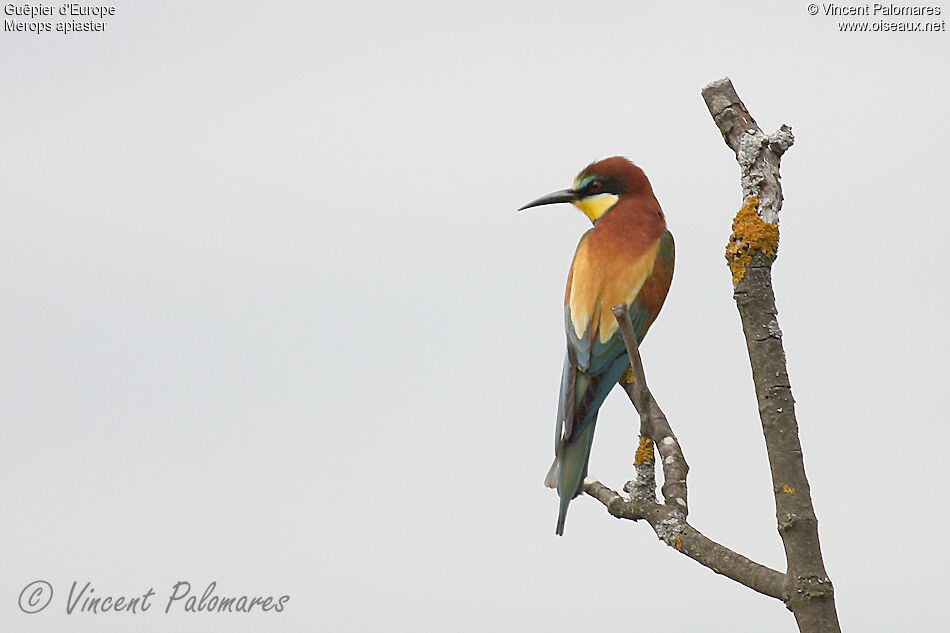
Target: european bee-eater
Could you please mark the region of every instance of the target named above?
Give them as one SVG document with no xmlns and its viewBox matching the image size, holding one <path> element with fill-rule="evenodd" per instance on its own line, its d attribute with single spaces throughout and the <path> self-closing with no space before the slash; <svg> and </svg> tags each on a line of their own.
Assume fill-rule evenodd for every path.
<svg viewBox="0 0 950 633">
<path fill-rule="evenodd" d="M 568 505 L 583 489 L 598 411 L 609 392 L 624 375 L 630 365 L 619 327 L 610 307 L 626 303 L 639 342 L 643 338 L 662 307 L 671 283 L 674 264 L 674 241 L 667 228 L 663 212 L 643 171 L 624 157 L 612 157 L 590 164 L 576 177 L 572 188 L 548 194 L 526 205 L 521 209 L 570 201 L 594 223 L 578 244 L 568 276 L 564 308 L 567 348 L 560 391 L 554 461 L 545 480 L 546 485 L 557 489 L 560 499 L 556 534 L 562 535 Z"/>
</svg>

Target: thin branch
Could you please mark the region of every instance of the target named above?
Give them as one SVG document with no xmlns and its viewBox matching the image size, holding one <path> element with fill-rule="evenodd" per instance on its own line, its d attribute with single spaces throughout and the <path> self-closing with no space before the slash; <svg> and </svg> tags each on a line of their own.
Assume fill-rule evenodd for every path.
<svg viewBox="0 0 950 633">
<path fill-rule="evenodd" d="M 785 549 L 788 568 L 785 591 L 787 605 L 794 614 L 801 633 L 840 633 L 835 606 L 833 588 L 823 565 L 815 513 L 804 468 L 802 451 L 771 280 L 771 268 L 776 256 L 778 241 L 778 217 L 783 201 L 779 170 L 781 157 L 794 141 L 790 128 L 784 125 L 774 135 L 766 136 L 749 114 L 728 78 L 709 84 L 702 92 L 706 104 L 727 145 L 732 149 L 740 166 L 744 204 L 733 224 L 734 231 L 727 252 L 735 286 L 734 297 L 740 314 L 753 373 L 753 378 L 771 471 L 778 527 Z"/>
<path fill-rule="evenodd" d="M 612 307 L 624 339 L 635 380 L 632 384 L 623 384 L 640 414 L 641 420 L 641 432 L 658 444 L 664 468 L 664 504 L 657 503 L 652 490 L 648 496 L 643 490 L 653 478 L 640 470 L 652 469 L 652 464 L 642 463 L 637 466 L 636 494 L 629 500 L 591 477 L 584 481 L 584 490 L 603 504 L 611 515 L 630 520 L 646 520 L 660 539 L 681 553 L 693 559 L 717 573 L 724 575 L 762 594 L 782 600 L 786 599 L 784 574 L 755 562 L 707 538 L 686 521 L 687 475 L 688 467 L 680 445 L 667 420 L 648 388 L 635 334 L 626 305 Z"/>
<path fill-rule="evenodd" d="M 635 380 L 633 383 L 623 383 L 624 388 L 641 416 L 641 433 L 654 441 L 660 454 L 664 477 L 662 491 L 666 504 L 682 512 L 684 517 L 688 514 L 688 498 L 686 481 L 688 470 L 688 466 L 678 441 L 670 426 L 666 417 L 653 397 L 648 387 L 639 351 L 637 339 L 626 304 L 611 307 L 617 321 L 627 350 Z"/>
<path fill-rule="evenodd" d="M 760 593 L 781 600 L 785 600 L 785 574 L 757 563 L 709 539 L 685 521 L 681 512 L 670 506 L 652 502 L 633 499 L 628 500 L 596 480 L 589 478 L 585 482 L 585 492 L 600 501 L 614 517 L 637 521 L 641 519 L 646 520 L 660 539 L 678 551 L 712 570 Z"/>
</svg>

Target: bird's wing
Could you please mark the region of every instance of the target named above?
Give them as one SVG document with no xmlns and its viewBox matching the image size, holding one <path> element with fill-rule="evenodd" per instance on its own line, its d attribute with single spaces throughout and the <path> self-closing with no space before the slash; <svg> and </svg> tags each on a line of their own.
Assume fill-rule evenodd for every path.
<svg viewBox="0 0 950 633">
<path fill-rule="evenodd" d="M 555 455 L 559 453 L 559 448 L 564 431 L 564 424 L 565 420 L 573 420 L 575 404 L 575 398 L 574 394 L 577 372 L 577 366 L 576 362 L 573 358 L 572 350 L 569 345 L 566 353 L 562 375 L 562 380 L 560 392 L 555 440 Z"/>
<path fill-rule="evenodd" d="M 583 261 L 583 242 L 579 249 L 569 279 L 565 310 L 568 353 L 565 362 L 558 419 L 558 436 L 569 442 L 577 430 L 588 422 L 629 365 L 623 341 L 610 307 L 626 302 L 639 343 L 662 307 L 671 283 L 674 261 L 674 241 L 669 231 L 665 231 L 658 240 L 656 247 L 611 273 L 612 283 L 601 283 L 603 277 L 591 277 Z M 587 316 L 582 332 L 578 335 L 573 309 Z M 574 292 L 574 284 L 584 284 L 586 292 Z"/>
<path fill-rule="evenodd" d="M 673 274 L 675 255 L 674 241 L 671 234 L 667 229 L 660 237 L 653 267 L 650 275 L 644 282 L 634 301 L 630 305 L 629 311 L 638 342 L 642 342 L 648 329 L 656 318 L 664 302 L 670 287 Z"/>
</svg>

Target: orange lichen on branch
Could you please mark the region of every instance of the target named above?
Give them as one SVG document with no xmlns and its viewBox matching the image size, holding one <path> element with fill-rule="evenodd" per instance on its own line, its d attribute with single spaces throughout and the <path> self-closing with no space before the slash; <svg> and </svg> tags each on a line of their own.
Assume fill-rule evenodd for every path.
<svg viewBox="0 0 950 633">
<path fill-rule="evenodd" d="M 638 448 L 637 449 L 635 455 L 634 466 L 640 466 L 646 462 L 654 459 L 654 446 L 653 441 L 648 438 L 641 436 Z"/>
<path fill-rule="evenodd" d="M 779 230 L 777 225 L 765 222 L 759 216 L 757 212 L 759 201 L 757 197 L 750 197 L 745 202 L 735 217 L 732 226 L 733 231 L 726 249 L 726 259 L 732 273 L 734 285 L 739 283 L 744 277 L 747 266 L 751 263 L 754 252 L 759 251 L 770 258 L 776 254 L 779 241 Z"/>
<path fill-rule="evenodd" d="M 631 384 L 636 382 L 636 380 L 632 367 L 628 367 L 621 379 L 621 382 L 627 384 Z"/>
<path fill-rule="evenodd" d="M 674 543 L 673 543 L 677 550 L 682 551 L 683 549 L 683 544 L 682 540 L 680 536 L 676 536 L 674 539 Z"/>
<path fill-rule="evenodd" d="M 782 492 L 789 495 L 797 493 L 796 492 L 796 488 L 792 487 L 787 484 L 783 484 L 782 488 Z"/>
</svg>

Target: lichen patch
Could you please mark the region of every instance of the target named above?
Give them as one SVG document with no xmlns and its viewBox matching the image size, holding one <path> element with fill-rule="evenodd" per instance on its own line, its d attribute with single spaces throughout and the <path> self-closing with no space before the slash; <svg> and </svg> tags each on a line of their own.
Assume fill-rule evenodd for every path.
<svg viewBox="0 0 950 633">
<path fill-rule="evenodd" d="M 648 438 L 641 436 L 638 448 L 637 449 L 635 455 L 634 466 L 640 466 L 646 462 L 654 459 L 654 446 L 653 441 Z"/>
<path fill-rule="evenodd" d="M 622 378 L 621 377 L 621 382 L 627 384 L 631 384 L 636 382 L 635 374 L 634 373 L 632 367 L 628 367 L 625 372 Z"/>
<path fill-rule="evenodd" d="M 726 259 L 732 273 L 734 284 L 738 284 L 744 277 L 746 270 L 757 250 L 767 256 L 772 257 L 777 253 L 779 239 L 779 230 L 777 225 L 765 222 L 759 216 L 757 212 L 759 204 L 758 198 L 753 196 L 747 199 L 735 217 L 732 226 L 733 231 L 726 249 Z"/>
</svg>

